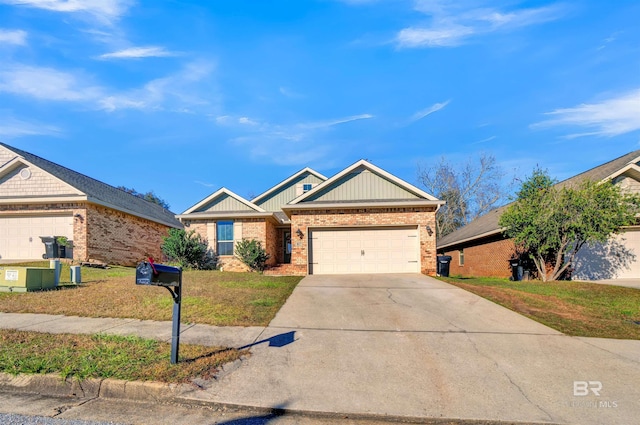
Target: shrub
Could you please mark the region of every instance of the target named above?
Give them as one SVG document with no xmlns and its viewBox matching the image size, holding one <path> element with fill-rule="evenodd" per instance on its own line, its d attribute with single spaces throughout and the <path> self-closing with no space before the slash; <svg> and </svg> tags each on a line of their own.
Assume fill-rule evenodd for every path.
<svg viewBox="0 0 640 425">
<path fill-rule="evenodd" d="M 163 238 L 162 250 L 169 260 L 178 263 L 182 268 L 201 269 L 211 269 L 215 268 L 215 256 L 208 246 L 207 242 L 198 234 L 194 230 L 187 232 L 181 229 L 170 229 L 168 236 Z"/>
<path fill-rule="evenodd" d="M 253 270 L 262 271 L 266 268 L 266 262 L 270 257 L 262 247 L 260 241 L 253 239 L 250 240 L 244 239 L 236 244 L 235 255 L 245 264 Z"/>
</svg>

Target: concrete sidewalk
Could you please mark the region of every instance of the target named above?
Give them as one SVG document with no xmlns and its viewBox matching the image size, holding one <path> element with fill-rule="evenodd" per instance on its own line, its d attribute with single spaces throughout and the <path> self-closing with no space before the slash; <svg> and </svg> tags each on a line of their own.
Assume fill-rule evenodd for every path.
<svg viewBox="0 0 640 425">
<path fill-rule="evenodd" d="M 152 321 L 132 319 L 102 318 L 91 318 L 57 315 L 6 313 L 0 312 L 0 328 L 52 333 L 92 334 L 101 333 L 116 335 L 136 336 L 171 342 L 172 330 L 172 321 Z M 238 348 L 250 345 L 258 341 L 265 328 L 261 327 L 219 327 L 207 325 L 182 323 L 181 329 L 180 343 Z"/>
<path fill-rule="evenodd" d="M 630 278 L 628 279 L 613 279 L 607 280 L 587 281 L 588 283 L 592 283 L 608 285 L 617 286 L 627 287 L 636 289 L 640 289 L 640 279 L 634 279 Z"/>
</svg>

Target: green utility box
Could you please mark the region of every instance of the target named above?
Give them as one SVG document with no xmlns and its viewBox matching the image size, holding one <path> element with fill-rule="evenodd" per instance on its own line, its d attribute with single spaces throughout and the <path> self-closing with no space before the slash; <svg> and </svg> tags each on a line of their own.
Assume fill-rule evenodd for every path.
<svg viewBox="0 0 640 425">
<path fill-rule="evenodd" d="M 55 270 L 47 268 L 27 267 L 16 267 L 8 266 L 6 267 L 0 267 L 0 292 L 30 292 L 55 288 Z"/>
</svg>

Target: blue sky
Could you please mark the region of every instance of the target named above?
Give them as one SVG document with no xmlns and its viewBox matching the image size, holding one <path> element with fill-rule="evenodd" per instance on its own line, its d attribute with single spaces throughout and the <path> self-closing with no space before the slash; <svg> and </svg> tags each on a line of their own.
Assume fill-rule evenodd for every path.
<svg viewBox="0 0 640 425">
<path fill-rule="evenodd" d="M 2 141 L 116 186 L 123 185 L 145 192 L 151 189 L 171 204 L 173 212 L 182 212 L 223 185 L 242 196 L 257 195 L 307 165 L 328 176 L 363 158 L 414 184 L 418 165 L 436 164 L 443 155 L 454 164 L 488 152 L 510 173 L 528 174 L 538 164 L 561 180 L 640 147 L 640 2 L 635 0 L 527 1 L 438 0 L 139 1 L 125 0 L 0 0 L 0 137 Z"/>
</svg>

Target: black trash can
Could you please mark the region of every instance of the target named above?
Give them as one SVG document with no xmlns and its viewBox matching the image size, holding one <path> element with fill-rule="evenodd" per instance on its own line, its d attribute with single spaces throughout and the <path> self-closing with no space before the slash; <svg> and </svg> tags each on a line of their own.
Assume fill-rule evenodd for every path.
<svg viewBox="0 0 640 425">
<path fill-rule="evenodd" d="M 450 268 L 450 264 L 452 257 L 450 256 L 437 256 L 437 274 L 440 276 L 444 277 L 448 277 L 449 275 Z"/>
<path fill-rule="evenodd" d="M 43 254 L 43 259 L 58 258 L 59 251 L 59 247 L 57 243 L 56 238 L 52 236 L 41 236 L 40 238 L 45 246 L 45 254 Z"/>
<path fill-rule="evenodd" d="M 513 281 L 521 281 L 523 278 L 523 268 L 520 264 L 520 261 L 517 259 L 513 259 L 509 261 L 509 262 L 512 269 L 512 275 L 510 279 Z"/>
</svg>

